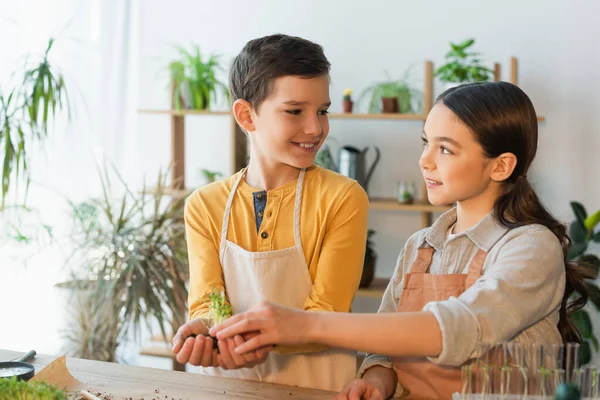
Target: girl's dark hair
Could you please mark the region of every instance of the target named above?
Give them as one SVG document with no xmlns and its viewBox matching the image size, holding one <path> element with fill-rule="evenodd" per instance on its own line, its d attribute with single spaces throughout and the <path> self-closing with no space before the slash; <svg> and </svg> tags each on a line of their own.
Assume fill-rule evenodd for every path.
<svg viewBox="0 0 600 400">
<path fill-rule="evenodd" d="M 504 193 L 496 199 L 494 206 L 495 217 L 506 227 L 514 228 L 534 223 L 544 225 L 556 235 L 562 246 L 566 271 L 566 284 L 561 306 L 558 328 L 564 342 L 581 342 L 581 336 L 569 315 L 586 305 L 588 293 L 584 280 L 587 276 L 583 267 L 569 261 L 567 257 L 571 242 L 564 225 L 552 216 L 540 201 L 527 179 L 527 172 L 537 151 L 538 127 L 536 112 L 530 99 L 518 86 L 505 82 L 483 82 L 462 85 L 447 90 L 437 98 L 436 103 L 442 103 L 448 108 L 473 132 L 475 140 L 481 145 L 486 156 L 493 159 L 503 153 L 513 153 L 517 159 L 517 164 L 511 176 L 506 180 Z M 571 302 L 570 299 L 574 292 L 578 293 Z"/>
</svg>

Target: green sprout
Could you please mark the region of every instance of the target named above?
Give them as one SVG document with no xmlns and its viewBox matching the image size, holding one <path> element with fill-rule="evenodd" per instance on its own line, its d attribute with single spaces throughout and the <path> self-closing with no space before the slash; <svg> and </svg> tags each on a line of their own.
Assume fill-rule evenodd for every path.
<svg viewBox="0 0 600 400">
<path fill-rule="evenodd" d="M 0 400 L 66 400 L 69 398 L 64 391 L 52 385 L 42 382 L 27 382 L 22 380 L 18 380 L 15 376 L 8 379 L 0 379 Z"/>
<path fill-rule="evenodd" d="M 224 290 L 219 291 L 214 287 L 212 291 L 209 295 L 210 304 L 209 307 L 209 318 L 212 320 L 213 324 L 218 324 L 222 322 L 228 318 L 232 316 L 232 307 L 226 299 Z"/>
</svg>

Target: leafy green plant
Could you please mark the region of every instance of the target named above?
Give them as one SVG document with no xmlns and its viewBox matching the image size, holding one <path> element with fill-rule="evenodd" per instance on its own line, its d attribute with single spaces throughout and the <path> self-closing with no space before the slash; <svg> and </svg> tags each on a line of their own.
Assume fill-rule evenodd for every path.
<svg viewBox="0 0 600 400">
<path fill-rule="evenodd" d="M 0 400 L 65 400 L 69 398 L 64 391 L 55 386 L 43 382 L 27 381 L 19 380 L 15 377 L 0 379 Z"/>
<path fill-rule="evenodd" d="M 412 88 L 407 81 L 406 75 L 403 79 L 394 80 L 386 73 L 388 80 L 375 83 L 363 90 L 357 102 L 361 103 L 368 95 L 370 98 L 368 108 L 368 113 L 378 113 L 382 112 L 382 99 L 387 98 L 397 98 L 398 104 L 398 113 L 419 113 L 422 107 L 421 92 Z"/>
<path fill-rule="evenodd" d="M 202 169 L 201 172 L 207 182 L 210 183 L 214 182 L 219 178 L 223 176 L 221 172 L 215 171 L 211 171 L 206 169 Z"/>
<path fill-rule="evenodd" d="M 177 48 L 181 58 L 170 63 L 169 67 L 173 89 L 173 102 L 175 109 L 179 111 L 184 108 L 200 110 L 210 109 L 211 102 L 215 100 L 219 92 L 229 101 L 229 93 L 226 85 L 216 78 L 216 72 L 223 69 L 219 63 L 219 57 L 215 55 L 209 56 L 207 60 L 204 60 L 198 46 L 194 46 L 191 52 L 181 47 Z"/>
<path fill-rule="evenodd" d="M 589 271 L 590 279 L 586 280 L 586 284 L 589 292 L 589 299 L 597 311 L 600 311 L 600 288 L 593 282 L 597 279 L 600 269 L 600 259 L 597 255 L 586 253 L 591 242 L 600 243 L 600 229 L 596 230 L 596 228 L 600 222 L 600 210 L 593 214 L 588 216 L 587 212 L 584 206 L 577 202 L 571 202 L 571 206 L 576 218 L 570 225 L 569 231 L 569 235 L 572 241 L 572 245 L 568 254 L 568 259 L 574 261 L 583 266 Z M 582 335 L 583 342 L 581 348 L 581 359 L 583 365 L 591 361 L 592 347 L 597 353 L 600 349 L 599 341 L 594 334 L 593 327 L 588 311 L 584 309 L 581 309 L 572 314 L 572 319 Z"/>
<path fill-rule="evenodd" d="M 156 320 L 164 337 L 171 327 L 183 324 L 185 320 L 187 293 L 185 283 L 187 279 L 187 247 L 183 215 L 184 197 L 174 202 L 167 194 L 167 173 L 160 172 L 153 193 L 144 187 L 140 193 L 133 193 L 115 170 L 117 181 L 123 194 L 117 195 L 106 166 L 99 171 L 103 191 L 101 197 L 78 204 L 71 203 L 74 226 L 71 240 L 75 249 L 68 262 L 74 266 L 74 279 L 93 283 L 93 304 L 97 307 L 109 303 L 114 316 L 118 316 L 121 326 L 119 335 L 123 335 L 131 329 L 136 334 L 144 321 L 150 329 L 150 319 Z"/>
<path fill-rule="evenodd" d="M 218 324 L 223 321 L 232 316 L 232 308 L 230 304 L 226 299 L 225 295 L 224 290 L 219 291 L 214 287 L 212 291 L 209 295 L 209 317 L 211 321 L 214 325 Z"/>
<path fill-rule="evenodd" d="M 9 191 L 14 172 L 14 177 L 18 183 L 20 177 L 25 179 L 29 186 L 27 149 L 31 140 L 41 140 L 48 135 L 48 125 L 64 107 L 70 116 L 69 98 L 63 74 L 49 61 L 49 55 L 55 40 L 51 38 L 41 61 L 34 67 L 25 71 L 19 86 L 9 91 L 0 89 L 0 147 L 3 155 L 2 166 L 1 202 L 0 209 L 4 210 L 6 196 Z"/>
<path fill-rule="evenodd" d="M 480 53 L 470 52 L 467 50 L 475 43 L 475 39 L 468 39 L 458 44 L 450 43 L 451 49 L 445 56 L 446 62 L 435 71 L 435 75 L 443 82 L 452 82 L 456 83 L 467 82 L 476 82 L 489 80 L 493 70 L 481 65 Z"/>
</svg>

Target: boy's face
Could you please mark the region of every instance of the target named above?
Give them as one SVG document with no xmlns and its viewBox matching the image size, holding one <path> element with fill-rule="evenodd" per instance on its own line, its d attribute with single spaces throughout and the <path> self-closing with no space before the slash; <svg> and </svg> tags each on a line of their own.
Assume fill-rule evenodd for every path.
<svg viewBox="0 0 600 400">
<path fill-rule="evenodd" d="M 315 156 L 330 131 L 327 111 L 331 103 L 329 93 L 329 79 L 327 74 L 312 78 L 304 78 L 297 76 L 286 76 L 278 78 L 273 82 L 271 93 L 262 103 L 259 107 L 258 114 L 253 110 L 252 115 L 255 131 L 249 132 L 252 143 L 254 155 L 259 157 L 268 164 L 284 164 L 297 168 L 309 168 L 314 162 Z"/>
</svg>

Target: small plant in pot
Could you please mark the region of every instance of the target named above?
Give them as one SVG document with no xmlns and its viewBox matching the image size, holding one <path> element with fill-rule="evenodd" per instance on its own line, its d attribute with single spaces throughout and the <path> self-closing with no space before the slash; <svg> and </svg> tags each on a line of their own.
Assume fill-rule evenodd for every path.
<svg viewBox="0 0 600 400">
<path fill-rule="evenodd" d="M 360 102 L 370 94 L 370 99 L 368 109 L 368 113 L 416 113 L 420 112 L 422 101 L 420 92 L 409 85 L 406 79 L 393 80 L 388 74 L 388 80 L 376 83 L 366 88 L 361 94 L 359 101 Z"/>
<path fill-rule="evenodd" d="M 492 70 L 480 64 L 481 60 L 479 57 L 480 53 L 472 52 L 467 50 L 474 45 L 475 39 L 468 39 L 458 44 L 450 43 L 451 49 L 445 56 L 446 62 L 435 71 L 435 76 L 439 78 L 442 82 L 446 83 L 447 88 L 456 86 L 462 83 L 466 83 L 488 81 L 492 74 Z"/>
<path fill-rule="evenodd" d="M 374 278 L 375 274 L 375 267 L 377 258 L 377 254 L 373 246 L 372 237 L 375 233 L 375 231 L 370 229 L 367 234 L 366 250 L 365 255 L 363 270 L 359 287 L 361 288 L 365 288 L 369 286 Z"/>
<path fill-rule="evenodd" d="M 181 58 L 177 60 L 172 61 L 169 65 L 172 87 L 173 105 L 175 109 L 179 111 L 183 108 L 199 110 L 205 110 L 210 109 L 211 105 L 220 95 L 228 101 L 229 99 L 229 93 L 226 85 L 216 78 L 217 71 L 222 71 L 219 61 L 219 57 L 215 55 L 210 55 L 206 61 L 202 56 L 198 46 L 194 46 L 191 52 L 183 48 L 178 48 Z"/>
<path fill-rule="evenodd" d="M 351 97 L 352 93 L 352 89 L 349 88 L 344 90 L 343 95 L 343 105 L 344 113 L 352 113 L 353 108 L 353 104 L 354 104 Z"/>
</svg>

